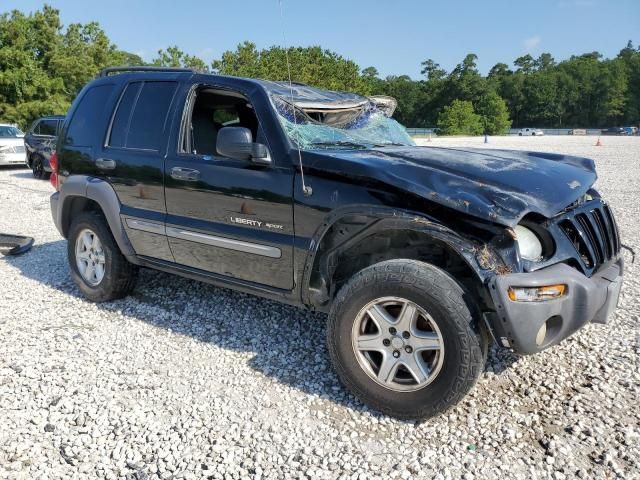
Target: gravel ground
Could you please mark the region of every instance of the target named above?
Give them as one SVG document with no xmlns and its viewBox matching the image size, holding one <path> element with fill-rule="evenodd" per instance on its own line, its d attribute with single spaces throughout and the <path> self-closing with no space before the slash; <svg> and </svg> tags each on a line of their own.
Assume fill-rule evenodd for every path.
<svg viewBox="0 0 640 480">
<path fill-rule="evenodd" d="M 358 478 L 617 478 L 640 478 L 640 374 L 639 369 L 640 267 L 629 263 L 620 308 L 609 325 L 590 325 L 559 346 L 537 356 L 520 358 L 492 348 L 487 368 L 475 389 L 460 405 L 438 418 L 419 424 L 396 421 L 368 410 L 342 390 L 329 365 L 324 340 L 324 317 L 269 301 L 156 272 L 144 271 L 132 297 L 100 306 L 83 301 L 69 277 L 64 243 L 51 222 L 48 202 L 50 183 L 33 180 L 25 169 L 0 169 L 0 231 L 33 235 L 37 245 L 22 257 L 0 259 L 0 478 Z M 625 242 L 640 252 L 640 138 L 604 138 L 604 147 L 594 147 L 594 137 L 491 138 L 486 146 L 481 139 L 436 139 L 429 144 L 543 150 L 595 157 L 600 175 L 597 187 L 612 204 Z"/>
</svg>

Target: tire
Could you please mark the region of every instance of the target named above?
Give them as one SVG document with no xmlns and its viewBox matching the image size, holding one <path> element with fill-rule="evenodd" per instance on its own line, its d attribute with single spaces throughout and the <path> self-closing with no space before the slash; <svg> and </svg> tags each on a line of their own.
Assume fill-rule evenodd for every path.
<svg viewBox="0 0 640 480">
<path fill-rule="evenodd" d="M 49 175 L 44 169 L 44 165 L 41 157 L 37 155 L 33 157 L 31 168 L 34 178 L 39 179 L 47 179 Z"/>
<path fill-rule="evenodd" d="M 519 136 L 523 136 L 523 134 L 521 133 L 519 133 Z"/>
<path fill-rule="evenodd" d="M 91 211 L 82 213 L 75 218 L 69 230 L 68 241 L 68 259 L 72 278 L 85 297 L 89 300 L 95 302 L 103 302 L 125 297 L 134 289 L 137 278 L 138 268 L 126 260 L 119 249 L 105 219 L 101 213 Z M 101 253 L 96 253 L 102 260 L 102 276 L 98 279 L 98 274 L 91 283 L 80 271 L 80 263 L 84 263 L 84 260 L 78 261 L 77 244 L 81 241 L 79 237 L 88 232 L 93 233 L 99 240 Z"/>
<path fill-rule="evenodd" d="M 455 280 L 442 270 L 432 265 L 412 260 L 390 260 L 373 265 L 357 273 L 338 293 L 329 315 L 327 334 L 328 348 L 332 363 L 343 385 L 366 405 L 385 414 L 401 419 L 422 419 L 435 416 L 459 402 L 474 385 L 483 370 L 486 360 L 488 337 L 479 327 L 464 299 L 465 292 Z M 403 308 L 394 306 L 393 301 L 400 299 L 421 309 L 418 318 L 422 322 L 425 313 L 436 325 L 428 335 L 440 338 L 440 350 L 423 352 L 440 362 L 440 367 L 435 362 L 429 371 L 433 378 L 422 385 L 403 367 L 397 367 L 391 384 L 379 382 L 383 363 L 377 371 L 370 367 L 376 358 L 390 358 L 388 354 L 360 353 L 353 338 L 366 340 L 372 334 L 358 333 L 360 318 L 369 323 L 373 317 L 361 313 L 382 298 L 384 305 L 388 298 L 394 299 L 386 309 Z M 390 348 L 401 357 L 396 364 L 405 358 L 402 351 L 419 338 L 412 333 L 404 345 L 399 347 L 399 341 L 392 335 Z M 407 352 L 407 363 L 413 357 Z M 417 356 L 418 346 L 412 354 Z M 424 355 L 420 364 L 426 363 Z M 392 334 L 384 332 L 385 337 Z"/>
</svg>

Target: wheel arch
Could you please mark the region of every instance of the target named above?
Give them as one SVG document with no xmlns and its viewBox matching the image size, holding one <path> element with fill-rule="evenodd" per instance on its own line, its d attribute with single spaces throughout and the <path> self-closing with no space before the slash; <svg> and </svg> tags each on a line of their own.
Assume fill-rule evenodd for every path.
<svg viewBox="0 0 640 480">
<path fill-rule="evenodd" d="M 62 185 L 60 189 L 60 203 L 58 224 L 63 237 L 67 237 L 73 218 L 81 212 L 94 210 L 103 215 L 115 240 L 123 255 L 130 257 L 136 255 L 124 230 L 120 217 L 120 203 L 115 192 L 109 183 L 97 178 L 85 176 L 70 176 Z"/>
<path fill-rule="evenodd" d="M 403 259 L 420 260 L 438 266 L 446 271 L 467 288 L 472 288 L 474 293 L 484 297 L 484 281 L 494 272 L 481 267 L 477 257 L 480 247 L 435 220 L 410 212 L 382 208 L 378 209 L 352 209 L 333 215 L 319 230 L 312 240 L 303 276 L 302 302 L 320 310 L 327 311 L 341 286 L 357 272 L 375 263 L 392 259 Z"/>
</svg>

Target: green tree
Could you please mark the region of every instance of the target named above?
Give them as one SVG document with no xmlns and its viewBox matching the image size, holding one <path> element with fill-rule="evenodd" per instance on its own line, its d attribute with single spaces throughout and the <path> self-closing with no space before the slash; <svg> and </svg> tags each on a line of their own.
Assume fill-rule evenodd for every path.
<svg viewBox="0 0 640 480">
<path fill-rule="evenodd" d="M 542 53 L 533 63 L 537 70 L 543 70 L 548 68 L 552 68 L 555 64 L 555 61 L 553 57 L 550 53 Z"/>
<path fill-rule="evenodd" d="M 636 124 L 640 123 L 640 46 L 637 50 L 633 47 L 633 43 L 629 41 L 626 47 L 622 49 L 616 59 L 623 65 L 626 72 L 627 82 L 627 90 L 624 111 L 624 122 L 627 124 Z"/>
<path fill-rule="evenodd" d="M 371 84 L 360 72 L 359 66 L 354 62 L 345 58 L 334 52 L 325 50 L 318 46 L 306 47 L 291 47 L 285 50 L 281 47 L 275 46 L 258 51 L 253 43 L 245 42 L 237 46 L 236 51 L 227 51 L 223 53 L 220 59 L 214 60 L 212 66 L 214 71 L 221 74 L 281 81 L 288 80 L 287 56 L 289 61 L 292 81 L 300 82 L 327 89 L 352 91 L 363 94 L 369 94 L 371 90 Z"/>
<path fill-rule="evenodd" d="M 441 68 L 439 64 L 435 62 L 431 59 L 427 59 L 421 63 L 422 67 L 421 74 L 426 76 L 427 80 L 436 81 L 440 80 L 446 77 L 447 73 L 444 69 Z"/>
<path fill-rule="evenodd" d="M 511 127 L 511 123 L 507 106 L 504 100 L 494 91 L 491 91 L 479 99 L 475 110 L 479 116 L 480 114 L 483 129 L 485 134 L 494 135 L 504 134 Z"/>
<path fill-rule="evenodd" d="M 398 104 L 394 118 L 404 125 L 418 127 L 429 126 L 423 123 L 423 117 L 417 112 L 425 100 L 423 98 L 424 93 L 420 83 L 414 81 L 406 74 L 401 76 L 388 76 L 384 81 L 379 84 L 379 89 L 373 91 L 370 93 L 386 95 L 393 97 L 397 100 Z"/>
<path fill-rule="evenodd" d="M 379 74 L 377 69 L 375 67 L 371 66 L 367 67 L 362 70 L 362 76 L 366 79 L 372 80 L 373 79 L 377 79 Z"/>
<path fill-rule="evenodd" d="M 452 112 L 454 101 L 471 102 L 481 116 L 483 128 L 492 132 L 501 130 L 505 124 L 501 107 L 505 102 L 513 127 L 598 127 L 640 123 L 640 51 L 630 40 L 614 59 L 605 59 L 597 52 L 591 52 L 558 62 L 547 52 L 534 59 L 531 55 L 524 55 L 514 60 L 515 69 L 510 69 L 506 63 L 497 63 L 485 77 L 477 69 L 477 56 L 470 52 L 449 74 L 430 58 L 422 62 L 420 80 L 401 74 L 380 78 L 377 68 L 370 66 L 362 70 L 355 62 L 319 46 L 257 49 L 254 43 L 244 42 L 214 61 L 211 69 L 221 74 L 277 80 L 288 80 L 287 56 L 290 62 L 292 80 L 324 88 L 356 92 L 364 95 L 383 94 L 395 97 L 399 103 L 394 117 L 406 126 L 431 127 Z M 81 88 L 103 68 L 111 66 L 143 65 L 145 61 L 137 55 L 118 49 L 97 22 L 62 25 L 58 10 L 46 4 L 42 9 L 29 14 L 15 10 L 0 14 L 0 118 L 4 121 L 16 122 L 25 128 L 34 118 L 47 114 L 64 113 Z M 153 65 L 191 68 L 203 71 L 210 69 L 201 58 L 187 54 L 175 45 L 159 51 Z"/>
<path fill-rule="evenodd" d="M 473 104 L 469 101 L 454 100 L 450 105 L 444 108 L 438 119 L 438 126 L 444 134 L 451 135 L 478 135 L 482 133 L 483 129 L 482 120 L 480 116 L 474 112 Z"/>
<path fill-rule="evenodd" d="M 201 59 L 195 56 L 188 55 L 176 46 L 171 46 L 164 50 L 162 49 L 158 50 L 158 56 L 152 61 L 152 65 L 175 68 L 190 68 L 198 71 L 207 72 L 209 71 L 207 64 Z"/>
<path fill-rule="evenodd" d="M 526 55 L 519 57 L 513 62 L 516 67 L 518 71 L 524 74 L 530 74 L 534 70 L 535 66 L 535 60 L 530 54 L 526 54 Z"/>
<path fill-rule="evenodd" d="M 14 122 L 25 128 L 37 117 L 49 114 L 64 114 L 80 89 L 104 67 L 118 65 L 143 64 L 138 56 L 119 50 L 109 40 L 105 32 L 94 21 L 87 24 L 71 24 L 65 29 L 61 23 L 58 10 L 46 5 L 40 10 L 28 15 L 16 10 L 0 15 L 0 118 L 4 121 Z"/>
</svg>

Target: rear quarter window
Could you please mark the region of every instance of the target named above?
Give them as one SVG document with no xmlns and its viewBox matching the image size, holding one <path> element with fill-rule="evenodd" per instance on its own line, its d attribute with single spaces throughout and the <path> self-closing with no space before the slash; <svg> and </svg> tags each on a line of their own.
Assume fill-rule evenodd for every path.
<svg viewBox="0 0 640 480">
<path fill-rule="evenodd" d="M 177 88 L 177 82 L 151 81 L 145 82 L 133 82 L 128 85 L 122 95 L 112 122 L 110 137 L 108 143 L 109 147 L 154 151 L 160 151 L 163 142 L 166 123 L 170 107 Z"/>
<path fill-rule="evenodd" d="M 108 105 L 108 101 L 114 89 L 114 85 L 109 84 L 105 85 L 99 85 L 91 88 L 84 94 L 75 110 L 69 124 L 64 144 L 76 146 L 92 146 L 100 135 L 104 135 L 104 131 L 100 132 L 98 130 L 100 125 L 102 125 Z"/>
</svg>

